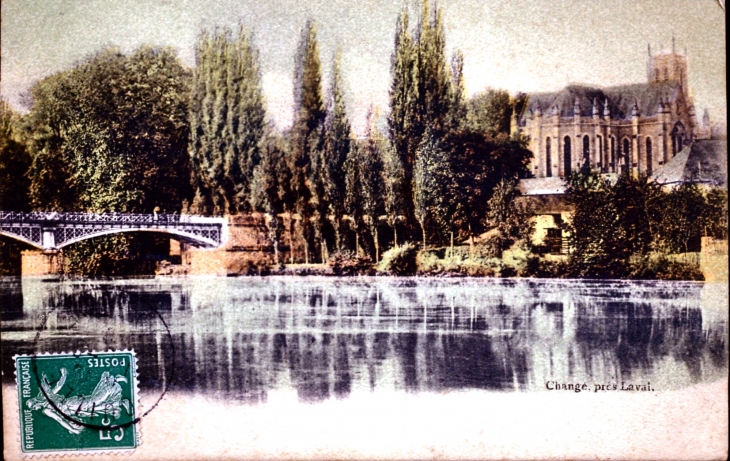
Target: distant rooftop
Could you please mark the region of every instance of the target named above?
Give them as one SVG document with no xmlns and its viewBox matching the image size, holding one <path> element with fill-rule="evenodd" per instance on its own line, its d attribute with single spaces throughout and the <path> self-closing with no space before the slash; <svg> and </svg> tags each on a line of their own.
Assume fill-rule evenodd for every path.
<svg viewBox="0 0 730 461">
<path fill-rule="evenodd" d="M 717 187 L 727 187 L 727 140 L 699 140 L 686 147 L 664 165 L 656 170 L 651 179 L 662 185 L 673 185 L 688 182 L 707 184 Z"/>
<path fill-rule="evenodd" d="M 553 107 L 558 106 L 561 117 L 573 117 L 576 99 L 578 101 L 581 116 L 592 117 L 594 102 L 602 116 L 604 108 L 604 104 L 608 99 L 608 106 L 612 117 L 618 119 L 625 119 L 630 118 L 634 104 L 638 105 L 639 112 L 643 116 L 649 116 L 657 114 L 660 108 L 660 102 L 673 102 L 679 91 L 679 83 L 667 81 L 655 83 L 641 83 L 621 85 L 603 88 L 588 85 L 572 84 L 556 92 L 534 93 L 529 94 L 527 114 L 534 114 L 539 107 L 544 118 L 552 115 Z"/>
<path fill-rule="evenodd" d="M 567 188 L 567 184 L 561 177 L 546 177 L 544 178 L 533 178 L 523 179 L 519 181 L 518 188 L 522 194 L 526 196 L 535 195 L 557 195 L 564 194 Z"/>
</svg>

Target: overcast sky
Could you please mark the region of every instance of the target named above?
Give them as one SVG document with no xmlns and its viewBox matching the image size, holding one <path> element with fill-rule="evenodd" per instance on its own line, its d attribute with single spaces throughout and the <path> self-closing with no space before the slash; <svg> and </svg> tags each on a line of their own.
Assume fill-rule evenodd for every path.
<svg viewBox="0 0 730 461">
<path fill-rule="evenodd" d="M 253 31 L 259 51 L 269 117 L 281 128 L 291 125 L 293 58 L 301 27 L 309 16 L 317 22 L 325 74 L 338 45 L 342 50 L 348 109 L 356 131 L 362 132 L 365 114 L 371 104 L 387 110 L 390 58 L 397 15 L 405 3 L 413 8 L 414 0 L 325 0 L 321 1 L 291 0 L 2 0 L 2 96 L 20 109 L 20 95 L 39 79 L 71 66 L 75 62 L 108 45 L 117 45 L 127 52 L 143 44 L 174 46 L 185 65 L 194 66 L 194 46 L 200 30 L 217 26 L 235 26 L 240 20 Z M 470 94 L 492 87 L 525 92 L 556 90 L 571 82 L 608 85 L 646 81 L 647 43 L 655 50 L 671 48 L 673 34 L 679 51 L 687 49 L 690 64 L 689 79 L 699 116 L 706 107 L 714 120 L 726 120 L 726 86 L 725 13 L 716 0 L 552 0 L 441 0 L 449 54 L 459 48 L 465 55 L 464 71 L 467 90 Z"/>
</svg>

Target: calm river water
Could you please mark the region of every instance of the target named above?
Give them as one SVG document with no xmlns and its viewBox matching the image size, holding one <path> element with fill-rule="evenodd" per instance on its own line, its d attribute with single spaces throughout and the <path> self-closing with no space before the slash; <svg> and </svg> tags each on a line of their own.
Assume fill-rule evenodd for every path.
<svg viewBox="0 0 730 461">
<path fill-rule="evenodd" d="M 649 382 L 655 390 L 676 389 L 728 375 L 728 332 L 727 287 L 699 283 L 493 279 L 257 277 L 243 278 L 136 279 L 105 281 L 59 281 L 10 278 L 0 279 L 3 383 L 14 382 L 12 354 L 133 348 L 137 355 L 141 390 L 155 391 L 166 388 L 175 393 L 191 392 L 246 403 L 266 402 L 269 391 L 295 389 L 300 401 L 311 402 L 335 397 L 346 398 L 353 390 L 435 392 L 451 390 L 518 391 L 545 390 L 547 381 L 572 383 Z"/>
</svg>

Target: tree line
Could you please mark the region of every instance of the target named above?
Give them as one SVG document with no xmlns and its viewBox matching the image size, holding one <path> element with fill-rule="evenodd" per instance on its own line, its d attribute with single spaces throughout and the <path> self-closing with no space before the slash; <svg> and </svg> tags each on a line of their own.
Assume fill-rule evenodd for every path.
<svg viewBox="0 0 730 461">
<path fill-rule="evenodd" d="M 339 51 L 333 56 L 329 82 L 324 81 L 316 24 L 310 20 L 303 26 L 294 58 L 293 125 L 282 131 L 267 122 L 258 51 L 251 33 L 243 27 L 200 32 L 195 49 L 195 68 L 185 68 L 171 49 L 144 46 L 127 55 L 111 47 L 32 85 L 28 95 L 29 113 L 17 115 L 3 101 L 0 126 L 0 209 L 152 213 L 157 211 L 219 215 L 256 212 L 272 215 L 269 230 L 280 262 L 326 262 L 335 255 L 356 254 L 377 262 L 385 250 L 410 241 L 423 247 L 453 245 L 492 230 L 497 233 L 497 252 L 526 237 L 525 224 L 530 211 L 515 205 L 517 179 L 529 177 L 528 165 L 532 156 L 523 137 L 510 134 L 510 120 L 525 109 L 527 98 L 522 94 L 511 96 L 503 90 L 488 90 L 467 98 L 463 80 L 464 57 L 458 52 L 447 57 L 442 12 L 424 0 L 414 22 L 405 9 L 396 18 L 390 73 L 389 106 L 382 117 L 378 108 L 370 107 L 365 136 L 355 137 L 349 119 Z M 90 275 L 139 272 L 141 255 L 166 255 L 165 239 L 149 235 L 121 234 L 78 243 L 64 250 L 69 270 Z M 579 202 L 583 196 L 597 200 L 596 189 L 574 183 L 569 192 Z M 611 238 L 632 241 L 639 239 L 624 228 Z M 584 245 L 583 231 L 573 233 L 577 249 Z M 608 203 L 628 195 L 600 196 Z"/>
<path fill-rule="evenodd" d="M 300 254 L 305 262 L 326 262 L 331 254 L 351 250 L 377 260 L 382 249 L 411 239 L 434 245 L 484 232 L 486 204 L 495 184 L 503 177 L 526 177 L 530 155 L 523 140 L 509 137 L 509 119 L 518 102 L 505 91 L 491 90 L 467 101 L 462 80 L 463 57 L 459 54 L 447 60 L 442 15 L 425 1 L 413 27 L 405 10 L 397 19 L 391 66 L 390 104 L 386 128 L 381 130 L 379 109 L 370 108 L 366 136 L 354 137 L 348 117 L 339 51 L 332 61 L 331 78 L 325 90 L 316 24 L 310 20 L 303 27 L 295 57 L 293 126 L 282 132 L 267 123 L 258 51 L 248 30 L 217 29 L 201 33 L 196 46 L 196 66 L 191 71 L 182 65 L 171 49 L 143 47 L 128 55 L 113 47 L 103 50 L 68 69 L 35 83 L 29 91 L 30 111 L 16 120 L 18 146 L 9 146 L 8 155 L 19 160 L 8 167 L 26 171 L 2 186 L 19 192 L 26 199 L 9 201 L 3 189 L 2 209 L 143 212 L 162 211 L 220 215 L 263 211 L 274 216 L 271 233 L 279 248 L 289 247 L 289 260 Z M 81 271 L 99 272 L 130 257 L 134 251 L 164 251 L 146 236 L 119 235 L 69 247 L 66 257 Z M 109 251 L 118 255 L 109 260 Z"/>
</svg>

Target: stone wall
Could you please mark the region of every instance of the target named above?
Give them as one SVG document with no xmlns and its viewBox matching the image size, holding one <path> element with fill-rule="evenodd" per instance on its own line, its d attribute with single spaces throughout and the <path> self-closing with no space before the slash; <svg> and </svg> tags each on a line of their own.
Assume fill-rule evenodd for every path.
<svg viewBox="0 0 730 461">
<path fill-rule="evenodd" d="M 21 274 L 24 276 L 41 276 L 62 274 L 63 269 L 63 256 L 61 251 L 46 252 L 38 250 L 25 250 L 21 252 Z"/>
<path fill-rule="evenodd" d="M 703 237 L 701 242 L 702 246 L 700 257 L 700 267 L 704 275 L 707 282 L 719 282 L 728 283 L 728 240 L 718 240 L 711 237 Z"/>
<path fill-rule="evenodd" d="M 224 243 L 220 248 L 212 249 L 197 248 L 186 244 L 180 244 L 180 251 L 184 272 L 191 275 L 235 275 L 257 273 L 267 268 L 275 263 L 273 242 L 269 236 L 266 215 L 254 213 L 228 216 L 226 230 L 224 234 Z"/>
</svg>

